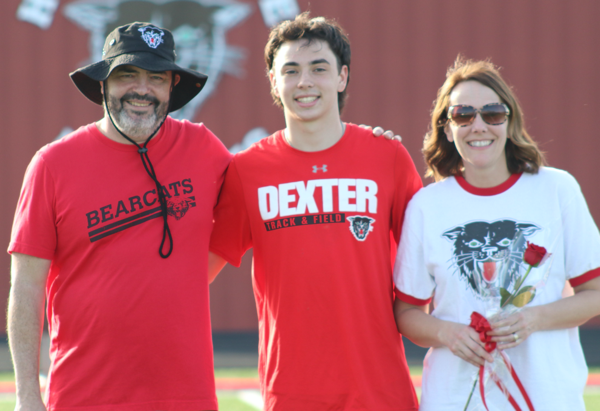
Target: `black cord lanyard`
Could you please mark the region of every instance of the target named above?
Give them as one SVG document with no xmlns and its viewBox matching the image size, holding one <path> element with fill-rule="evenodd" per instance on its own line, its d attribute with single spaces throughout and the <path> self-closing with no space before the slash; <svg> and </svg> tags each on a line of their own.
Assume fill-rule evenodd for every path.
<svg viewBox="0 0 600 411">
<path fill-rule="evenodd" d="M 163 219 L 163 237 L 159 249 L 159 255 L 163 258 L 168 258 L 171 254 L 173 250 L 173 238 L 168 224 L 167 203 L 166 198 L 163 191 L 162 186 L 157 178 L 154 168 L 148 155 L 148 150 L 147 146 L 150 141 L 157 133 L 165 122 L 169 112 L 172 98 L 172 89 L 170 93 L 167 114 L 153 133 L 148 138 L 145 143 L 141 146 L 121 131 L 115 123 L 111 115 L 107 99 L 107 93 L 106 80 L 103 83 L 103 92 L 104 102 L 109 119 L 116 130 L 126 139 L 137 147 L 144 167 L 147 173 L 155 183 L 160 207 Z M 167 238 L 169 239 L 169 248 L 166 254 L 162 252 Z"/>
</svg>

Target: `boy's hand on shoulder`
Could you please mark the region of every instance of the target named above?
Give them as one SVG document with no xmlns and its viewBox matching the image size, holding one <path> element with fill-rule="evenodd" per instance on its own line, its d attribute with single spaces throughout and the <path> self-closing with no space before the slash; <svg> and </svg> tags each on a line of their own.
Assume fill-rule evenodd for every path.
<svg viewBox="0 0 600 411">
<path fill-rule="evenodd" d="M 374 127 L 362 124 L 358 126 L 361 127 L 370 131 L 372 131 L 373 136 L 378 137 L 383 136 L 387 139 L 389 140 L 393 140 L 402 141 L 402 139 L 400 135 L 395 135 L 393 131 L 390 130 L 384 131 L 382 127 L 377 126 L 379 127 L 372 128 Z"/>
</svg>

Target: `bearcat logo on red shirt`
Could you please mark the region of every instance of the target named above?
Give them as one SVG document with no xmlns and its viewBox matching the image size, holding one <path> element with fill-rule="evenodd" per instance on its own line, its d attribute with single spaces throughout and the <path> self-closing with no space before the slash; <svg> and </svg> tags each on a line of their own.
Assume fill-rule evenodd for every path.
<svg viewBox="0 0 600 411">
<path fill-rule="evenodd" d="M 346 219 L 350 221 L 350 230 L 356 239 L 360 241 L 364 241 L 369 233 L 369 232 L 373 231 L 372 223 L 374 223 L 375 219 L 369 217 L 363 216 L 353 216 Z"/>
<path fill-rule="evenodd" d="M 192 204 L 195 205 L 195 197 L 183 197 L 175 196 L 174 198 L 167 201 L 167 214 L 171 216 L 175 217 L 176 220 L 180 220 L 187 212 Z"/>
</svg>

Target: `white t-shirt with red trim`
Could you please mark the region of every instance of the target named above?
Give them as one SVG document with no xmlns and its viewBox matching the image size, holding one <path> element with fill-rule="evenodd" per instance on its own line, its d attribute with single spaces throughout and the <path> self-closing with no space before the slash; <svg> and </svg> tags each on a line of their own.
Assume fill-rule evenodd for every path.
<svg viewBox="0 0 600 411">
<path fill-rule="evenodd" d="M 472 187 L 461 177 L 451 177 L 422 189 L 412 198 L 407 210 L 394 273 L 398 297 L 411 304 L 426 304 L 433 296 L 434 308 L 431 314 L 440 319 L 468 324 L 473 310 L 485 314 L 489 309 L 480 291 L 483 278 L 493 280 L 485 262 L 491 254 L 508 249 L 517 230 L 522 232 L 525 240 L 546 248 L 553 256 L 548 265 L 533 269 L 525 284 L 540 286 L 530 305 L 540 305 L 560 300 L 566 281 L 575 287 L 600 275 L 600 235 L 576 180 L 565 171 L 543 166 L 537 174 L 514 175 L 500 186 L 484 189 Z M 536 332 L 520 345 L 506 351 L 536 410 L 585 410 L 582 395 L 587 376 L 587 368 L 576 328 Z M 446 347 L 430 349 L 424 361 L 421 411 L 463 410 L 472 387 L 477 368 L 456 356 Z M 490 409 L 513 409 L 497 388 L 486 400 Z M 506 385 L 523 409 L 528 409 L 517 388 L 509 377 Z M 538 284 L 548 267 L 549 271 L 545 284 Z M 521 261 L 522 256 L 518 255 L 516 261 Z"/>
</svg>

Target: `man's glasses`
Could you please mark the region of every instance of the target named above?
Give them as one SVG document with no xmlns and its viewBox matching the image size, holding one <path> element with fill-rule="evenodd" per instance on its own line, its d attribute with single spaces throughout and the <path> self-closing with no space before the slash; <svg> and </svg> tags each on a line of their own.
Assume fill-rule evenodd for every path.
<svg viewBox="0 0 600 411">
<path fill-rule="evenodd" d="M 507 119 L 510 113 L 510 109 L 506 104 L 496 103 L 492 103 L 483 106 L 481 109 L 477 109 L 469 105 L 454 105 L 449 107 L 448 112 L 448 119 L 458 126 L 463 127 L 470 125 L 473 123 L 478 112 L 481 116 L 482 120 L 489 125 L 499 125 L 504 123 Z"/>
</svg>

